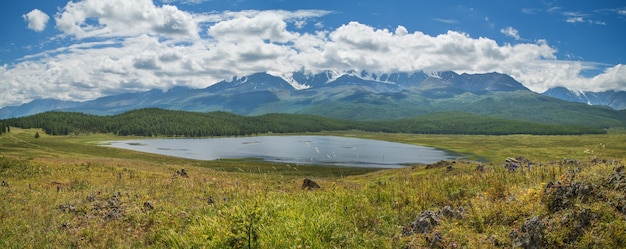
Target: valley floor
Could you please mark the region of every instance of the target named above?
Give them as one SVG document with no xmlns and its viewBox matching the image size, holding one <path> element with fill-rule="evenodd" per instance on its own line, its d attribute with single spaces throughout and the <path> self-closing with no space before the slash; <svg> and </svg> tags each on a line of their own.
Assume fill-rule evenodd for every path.
<svg viewBox="0 0 626 249">
<path fill-rule="evenodd" d="M 314 134 L 362 137 L 431 146 L 452 151 L 467 158 L 428 165 L 416 165 L 390 170 L 294 165 L 245 160 L 198 161 L 153 155 L 98 146 L 98 142 L 123 138 L 100 134 L 77 136 L 49 136 L 38 130 L 14 129 L 0 136 L 0 220 L 0 248 L 84 247 L 107 248 L 150 247 L 157 248 L 342 248 L 557 248 L 572 247 L 615 248 L 626 244 L 626 193 L 626 133 L 576 136 L 490 136 L 424 135 L 350 132 L 331 132 Z M 314 179 L 322 188 L 310 190 L 301 189 L 304 178 Z"/>
</svg>

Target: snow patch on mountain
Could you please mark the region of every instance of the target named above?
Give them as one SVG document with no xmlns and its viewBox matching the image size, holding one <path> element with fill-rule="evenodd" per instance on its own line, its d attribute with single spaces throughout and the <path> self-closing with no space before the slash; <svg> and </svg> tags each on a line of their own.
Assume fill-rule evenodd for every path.
<svg viewBox="0 0 626 249">
<path fill-rule="evenodd" d="M 294 73 L 293 72 L 289 73 L 268 72 L 267 72 L 268 74 L 281 78 L 290 84 L 294 89 L 299 90 L 307 89 L 311 87 L 305 84 L 302 84 L 294 79 L 293 75 Z"/>
</svg>

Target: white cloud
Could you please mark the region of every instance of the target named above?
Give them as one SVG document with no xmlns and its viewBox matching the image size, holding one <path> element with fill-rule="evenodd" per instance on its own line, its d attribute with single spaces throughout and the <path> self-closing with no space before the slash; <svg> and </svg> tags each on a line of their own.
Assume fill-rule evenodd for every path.
<svg viewBox="0 0 626 249">
<path fill-rule="evenodd" d="M 166 3 L 174 3 L 178 2 L 184 4 L 192 5 L 196 4 L 200 4 L 204 2 L 211 1 L 213 0 L 161 0 L 161 2 Z"/>
<path fill-rule="evenodd" d="M 516 40 L 520 40 L 521 38 L 517 29 L 511 27 L 508 27 L 501 29 L 500 32 L 506 35 L 515 39 Z"/>
<path fill-rule="evenodd" d="M 580 83 L 584 85 L 579 88 L 585 90 L 610 90 L 619 89 L 626 90 L 626 65 L 620 64 L 606 69 L 603 73 L 596 76 L 591 79 L 591 81 L 584 80 Z"/>
<path fill-rule="evenodd" d="M 321 25 L 315 25 L 319 30 L 306 32 L 296 28 L 300 22 L 322 23 L 316 19 L 331 12 L 315 10 L 289 11 L 252 11 L 209 13 L 188 13 L 168 5 L 157 7 L 149 1 L 87 1 L 71 2 L 56 15 L 58 29 L 74 39 L 74 44 L 22 58 L 11 65 L 0 65 L 0 106 L 23 103 L 36 98 L 53 98 L 79 100 L 88 100 L 109 94 L 130 91 L 143 91 L 155 88 L 166 89 L 179 85 L 202 88 L 224 79 L 264 71 L 285 75 L 303 68 L 313 72 L 324 70 L 366 70 L 374 73 L 419 71 L 434 72 L 451 70 L 460 73 L 474 73 L 497 72 L 509 74 L 531 89 L 540 92 L 554 86 L 567 86 L 579 90 L 626 90 L 625 82 L 626 66 L 618 65 L 607 69 L 599 75 L 589 79 L 581 76 L 582 70 L 597 69 L 599 65 L 577 61 L 563 61 L 556 58 L 556 49 L 543 40 L 514 44 L 498 44 L 495 40 L 483 37 L 474 38 L 467 34 L 453 31 L 433 36 L 399 26 L 392 30 L 375 28 L 358 22 L 351 22 L 334 29 L 323 30 Z M 510 27 L 502 32 L 519 38 L 516 30 Z"/>
<path fill-rule="evenodd" d="M 492 28 L 496 27 L 495 26 L 495 24 L 491 21 L 489 17 L 485 17 L 484 19 L 488 26 Z"/>
<path fill-rule="evenodd" d="M 571 23 L 580 23 L 585 22 L 584 18 L 579 16 L 574 16 L 576 17 L 570 17 L 566 18 L 566 22 Z"/>
<path fill-rule="evenodd" d="M 38 9 L 33 9 L 33 10 L 26 14 L 22 16 L 24 19 L 28 24 L 28 28 L 37 32 L 41 32 L 45 29 L 50 17 L 45 13 Z"/>
<path fill-rule="evenodd" d="M 269 40 L 275 42 L 286 42 L 295 38 L 296 34 L 291 32 L 287 31 L 287 24 L 284 19 L 284 17 L 272 12 L 261 12 L 256 15 L 251 17 L 247 16 L 242 16 L 229 20 L 219 22 L 209 28 L 208 33 L 218 40 L 240 41 L 243 40 L 254 39 Z"/>
<path fill-rule="evenodd" d="M 565 16 L 565 22 L 570 23 L 576 24 L 577 23 L 585 23 L 599 25 L 606 25 L 606 22 L 599 20 L 589 18 L 594 16 L 590 15 L 592 14 L 588 14 L 579 12 L 577 12 L 564 11 L 559 13 L 564 16 Z"/>
<path fill-rule="evenodd" d="M 439 22 L 450 24 L 457 24 L 458 22 L 458 20 L 452 19 L 435 18 L 434 18 L 432 20 Z"/>
<path fill-rule="evenodd" d="M 403 26 L 400 26 L 400 25 L 396 28 L 395 33 L 395 35 L 398 36 L 403 36 L 408 34 L 408 30 Z"/>
<path fill-rule="evenodd" d="M 159 7 L 155 6 L 151 0 L 135 0 L 131 1 L 121 0 L 86 0 L 77 2 L 70 2 L 64 7 L 62 11 L 55 16 L 56 27 L 67 35 L 71 35 L 81 38 L 93 37 L 97 36 L 101 37 L 130 36 L 139 35 L 144 33 L 172 37 L 198 38 L 198 27 L 191 14 L 180 10 L 176 6 L 166 5 Z"/>
</svg>

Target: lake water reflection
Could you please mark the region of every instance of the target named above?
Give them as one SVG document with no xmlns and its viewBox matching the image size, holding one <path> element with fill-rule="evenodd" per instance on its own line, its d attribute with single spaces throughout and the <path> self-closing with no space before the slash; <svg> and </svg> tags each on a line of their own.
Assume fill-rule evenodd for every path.
<svg viewBox="0 0 626 249">
<path fill-rule="evenodd" d="M 216 160 L 222 158 L 259 158 L 267 161 L 286 162 L 300 164 L 322 164 L 327 165 L 390 168 L 402 167 L 407 164 L 416 163 L 428 164 L 441 160 L 454 158 L 454 156 L 444 151 L 428 147 L 419 146 L 375 140 L 329 136 L 256 136 L 249 137 L 208 138 L 198 139 L 152 139 L 112 141 L 107 146 L 145 152 L 201 160 Z"/>
</svg>

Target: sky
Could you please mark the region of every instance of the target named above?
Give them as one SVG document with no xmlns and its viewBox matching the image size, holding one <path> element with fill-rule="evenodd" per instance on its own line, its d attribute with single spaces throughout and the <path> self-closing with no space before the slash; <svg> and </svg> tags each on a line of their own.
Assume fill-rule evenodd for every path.
<svg viewBox="0 0 626 249">
<path fill-rule="evenodd" d="M 0 2 L 0 107 L 17 105 L 44 98 L 83 101 L 113 94 L 159 89 L 166 90 L 176 86 L 203 88 L 222 80 L 262 72 L 288 78 L 291 72 L 303 70 L 307 72 L 365 70 L 372 73 L 453 71 L 459 73 L 483 73 L 496 72 L 510 75 L 528 88 L 539 93 L 553 87 L 562 86 L 579 91 L 626 91 L 626 1 L 587 0 L 488 0 L 482 1 L 448 0 L 433 1 L 375 0 L 152 0 L 72 0 L 21 0 Z"/>
</svg>

